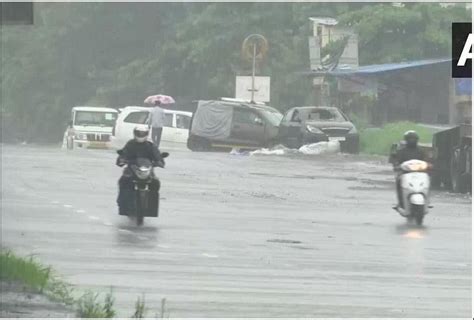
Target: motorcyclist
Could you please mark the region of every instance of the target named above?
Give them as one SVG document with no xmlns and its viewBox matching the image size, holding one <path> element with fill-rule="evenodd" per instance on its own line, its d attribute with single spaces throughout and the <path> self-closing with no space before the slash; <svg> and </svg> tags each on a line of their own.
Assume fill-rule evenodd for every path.
<svg viewBox="0 0 474 320">
<path fill-rule="evenodd" d="M 401 184 L 401 180 L 400 178 L 402 173 L 400 170 L 400 166 L 403 162 L 411 160 L 419 160 L 426 161 L 426 155 L 424 151 L 418 146 L 419 137 L 415 130 L 410 130 L 404 133 L 404 146 L 398 149 L 396 153 L 393 156 L 393 163 L 394 169 L 397 173 L 396 182 L 396 187 L 398 203 L 395 208 L 399 207 L 403 207 L 402 195 Z"/>
<path fill-rule="evenodd" d="M 132 163 L 139 158 L 145 158 L 150 160 L 154 166 L 164 167 L 164 161 L 158 148 L 155 144 L 147 140 L 149 133 L 149 127 L 146 125 L 141 125 L 134 128 L 134 138 L 128 141 L 124 147 L 124 148 L 119 151 L 119 156 L 116 162 L 117 166 L 124 166 L 125 164 Z M 117 200 L 120 210 L 125 210 L 133 204 L 133 188 L 132 173 L 130 168 L 126 167 L 123 172 L 123 174 L 119 180 L 119 195 Z M 154 175 L 149 190 L 159 192 L 160 184 L 159 180 Z"/>
</svg>

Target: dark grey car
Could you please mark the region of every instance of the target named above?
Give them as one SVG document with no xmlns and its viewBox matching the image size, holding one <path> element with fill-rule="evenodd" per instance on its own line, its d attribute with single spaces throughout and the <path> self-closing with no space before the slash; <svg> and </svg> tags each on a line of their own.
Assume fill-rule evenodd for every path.
<svg viewBox="0 0 474 320">
<path fill-rule="evenodd" d="M 277 110 L 268 106 L 241 102 L 223 101 L 215 100 L 205 101 L 201 100 L 192 118 L 190 131 L 187 145 L 190 150 L 197 151 L 202 151 L 216 149 L 227 149 L 236 147 L 241 148 L 255 149 L 274 145 L 277 141 L 279 130 L 279 125 L 283 115 Z"/>
<path fill-rule="evenodd" d="M 280 124 L 279 131 L 279 141 L 286 146 L 292 148 L 298 148 L 303 145 L 317 142 L 337 140 L 341 142 L 341 150 L 345 152 L 354 153 L 359 153 L 359 135 L 355 126 L 338 108 L 332 107 L 318 107 L 307 106 L 303 107 L 296 107 L 287 111 Z"/>
</svg>

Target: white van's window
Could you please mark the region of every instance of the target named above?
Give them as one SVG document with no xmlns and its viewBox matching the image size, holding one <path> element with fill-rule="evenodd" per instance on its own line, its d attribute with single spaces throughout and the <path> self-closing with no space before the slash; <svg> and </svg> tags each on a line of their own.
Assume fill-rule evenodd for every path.
<svg viewBox="0 0 474 320">
<path fill-rule="evenodd" d="M 74 124 L 81 126 L 108 126 L 112 127 L 115 123 L 116 114 L 112 113 L 99 112 L 95 111 L 76 111 Z"/>
<path fill-rule="evenodd" d="M 149 114 L 149 112 L 141 111 L 136 111 L 138 112 L 133 112 L 128 115 L 124 120 L 124 122 L 128 123 L 145 124 L 148 118 Z"/>
<path fill-rule="evenodd" d="M 187 116 L 188 115 L 176 114 L 176 124 L 177 128 L 184 129 L 189 129 L 190 125 L 191 117 Z"/>
</svg>

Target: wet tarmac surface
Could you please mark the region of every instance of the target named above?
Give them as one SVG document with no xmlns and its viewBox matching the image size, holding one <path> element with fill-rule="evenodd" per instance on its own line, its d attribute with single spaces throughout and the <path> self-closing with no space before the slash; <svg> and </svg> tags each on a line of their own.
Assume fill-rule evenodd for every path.
<svg viewBox="0 0 474 320">
<path fill-rule="evenodd" d="M 21 254 L 36 254 L 44 263 L 51 264 L 66 280 L 79 288 L 107 292 L 112 285 L 120 317 L 131 315 L 137 297 L 145 294 L 149 317 L 159 313 L 162 298 L 166 298 L 166 316 L 179 317 L 469 317 L 471 313 L 471 197 L 433 191 L 432 208 L 422 229 L 409 225 L 390 207 L 395 201 L 392 172 L 384 159 L 348 155 L 292 156 L 241 156 L 222 153 L 194 153 L 184 150 L 162 149 L 171 153 L 166 169 L 155 169 L 162 182 L 160 218 L 146 218 L 144 227 L 137 227 L 125 217 L 118 216 L 115 203 L 118 178 L 122 170 L 114 166 L 115 158 L 113 151 L 95 150 L 76 150 L 69 152 L 50 147 L 2 146 L 2 244 Z"/>
</svg>

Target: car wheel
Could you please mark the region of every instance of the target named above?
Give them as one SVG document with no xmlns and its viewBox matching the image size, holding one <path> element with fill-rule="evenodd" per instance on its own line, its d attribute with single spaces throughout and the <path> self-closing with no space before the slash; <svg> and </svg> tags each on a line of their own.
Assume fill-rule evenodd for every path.
<svg viewBox="0 0 474 320">
<path fill-rule="evenodd" d="M 210 142 L 206 139 L 199 139 L 195 141 L 194 145 L 194 149 L 193 151 L 201 152 L 205 152 L 210 150 L 211 148 Z"/>
</svg>

